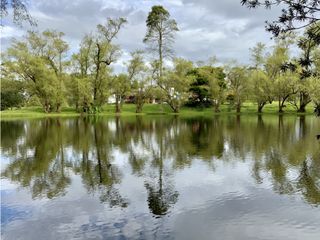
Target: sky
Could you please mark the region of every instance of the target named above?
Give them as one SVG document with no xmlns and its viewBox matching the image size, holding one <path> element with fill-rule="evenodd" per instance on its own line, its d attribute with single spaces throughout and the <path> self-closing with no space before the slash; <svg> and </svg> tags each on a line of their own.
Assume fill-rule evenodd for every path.
<svg viewBox="0 0 320 240">
<path fill-rule="evenodd" d="M 216 56 L 219 62 L 223 63 L 235 60 L 242 65 L 250 63 L 250 49 L 258 42 L 263 42 L 268 46 L 272 46 L 271 34 L 265 31 L 265 20 L 276 20 L 280 10 L 276 9 L 268 10 L 262 9 L 248 9 L 240 5 L 240 0 L 122 0 L 48 0 L 29 0 L 28 5 L 30 13 L 37 21 L 37 27 L 33 28 L 27 25 L 20 27 L 14 25 L 9 21 L 5 20 L 1 32 L 1 46 L 4 51 L 10 44 L 13 37 L 20 38 L 30 29 L 41 31 L 48 29 L 54 29 L 65 33 L 65 39 L 70 45 L 69 55 L 77 51 L 80 42 L 85 33 L 95 33 L 96 25 L 103 23 L 110 17 L 124 17 L 129 21 L 120 32 L 116 41 L 122 48 L 122 57 L 113 65 L 117 72 L 125 71 L 125 63 L 130 57 L 132 51 L 146 48 L 142 41 L 146 32 L 145 22 L 149 11 L 153 5 L 161 5 L 168 10 L 172 18 L 176 20 L 179 28 L 173 47 L 176 56 L 188 59 L 195 62 L 205 61 L 212 56 Z"/>
</svg>

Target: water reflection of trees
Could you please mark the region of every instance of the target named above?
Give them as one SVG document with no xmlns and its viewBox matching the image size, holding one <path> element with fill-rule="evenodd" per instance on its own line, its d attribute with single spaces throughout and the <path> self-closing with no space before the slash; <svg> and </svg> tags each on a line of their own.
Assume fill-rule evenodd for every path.
<svg viewBox="0 0 320 240">
<path fill-rule="evenodd" d="M 81 176 L 84 185 L 89 193 L 99 194 L 100 200 L 114 206 L 127 206 L 128 202 L 119 192 L 119 186 L 124 175 L 114 162 L 114 148 L 128 155 L 128 160 L 132 173 L 144 180 L 144 185 L 148 194 L 148 206 L 154 215 L 165 215 L 178 199 L 178 193 L 175 189 L 174 175 L 177 170 L 191 166 L 194 161 L 202 161 L 212 169 L 219 162 L 247 162 L 251 164 L 252 176 L 258 184 L 266 180 L 266 175 L 270 176 L 274 191 L 281 194 L 301 193 L 305 200 L 311 204 L 320 204 L 320 146 L 310 134 L 319 128 L 319 122 L 315 119 L 287 117 L 247 117 L 231 116 L 206 118 L 152 117 L 143 117 L 139 117 L 109 119 L 101 118 L 78 118 L 70 120 L 49 119 L 21 122 L 2 122 L 1 132 L 2 136 L 2 153 L 10 158 L 10 162 L 3 171 L 3 176 L 31 189 L 33 197 L 45 196 L 50 198 L 63 195 L 70 183 L 70 176 L 72 172 Z"/>
</svg>

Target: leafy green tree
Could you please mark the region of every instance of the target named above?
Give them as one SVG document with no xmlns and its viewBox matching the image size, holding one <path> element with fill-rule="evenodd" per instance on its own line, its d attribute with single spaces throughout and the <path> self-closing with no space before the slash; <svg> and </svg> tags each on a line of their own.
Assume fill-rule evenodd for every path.
<svg viewBox="0 0 320 240">
<path fill-rule="evenodd" d="M 7 54 L 10 60 L 4 60 L 3 64 L 3 68 L 15 75 L 19 80 L 25 82 L 26 90 L 30 96 L 36 95 L 40 100 L 45 112 L 50 112 L 55 110 L 55 105 L 54 103 L 57 96 L 58 80 L 56 76 L 52 70 L 48 68 L 44 60 L 40 57 L 34 56 L 30 53 L 26 44 L 22 42 L 17 42 L 15 41 L 12 47 L 8 49 Z"/>
<path fill-rule="evenodd" d="M 188 97 L 188 90 L 192 81 L 193 81 L 193 77 L 187 74 L 193 67 L 192 62 L 177 57 L 174 61 L 174 69 L 171 71 L 167 71 L 165 75 L 158 84 L 160 88 L 164 94 L 165 100 L 167 103 L 175 113 L 179 112 L 181 106 L 187 101 Z"/>
<path fill-rule="evenodd" d="M 143 106 L 147 99 L 150 95 L 153 87 L 151 83 L 151 75 L 152 75 L 151 71 L 147 66 L 144 61 L 143 56 L 141 51 L 136 51 L 132 53 L 131 54 L 131 58 L 132 57 L 129 63 L 127 70 L 129 79 L 131 83 L 131 93 L 134 95 L 135 99 L 136 109 L 136 113 L 141 113 L 142 111 Z"/>
<path fill-rule="evenodd" d="M 314 62 L 317 61 L 312 53 L 319 47 L 320 41 L 320 33 L 318 40 L 313 37 L 309 37 L 316 31 L 320 31 L 320 21 L 319 23 L 311 25 L 307 28 L 303 36 L 299 38 L 297 46 L 302 50 L 302 54 L 299 59 L 297 64 L 302 70 L 300 74 L 299 88 L 298 95 L 299 101 L 298 112 L 306 112 L 306 107 L 312 100 L 307 90 L 306 78 L 316 74 L 315 68 L 313 66 Z"/>
<path fill-rule="evenodd" d="M 266 57 L 265 53 L 266 47 L 264 43 L 258 42 L 254 47 L 250 49 L 251 55 L 251 60 L 254 65 L 255 70 L 256 69 L 258 69 L 262 68 L 265 63 L 265 59 Z"/>
<path fill-rule="evenodd" d="M 75 74 L 74 74 L 69 77 L 67 84 L 68 93 L 67 98 L 68 102 L 72 105 L 75 105 L 76 111 L 85 113 L 89 113 L 93 110 L 91 106 L 93 104 L 91 92 L 91 82 L 89 77 L 81 77 Z"/>
<path fill-rule="evenodd" d="M 250 76 L 249 82 L 250 90 L 249 95 L 250 93 L 250 99 L 256 102 L 258 107 L 257 111 L 261 114 L 262 110 L 267 103 L 272 103 L 273 99 L 272 84 L 272 78 L 267 75 L 266 68 L 266 59 L 267 59 L 265 51 L 265 45 L 261 43 L 257 43 L 256 46 L 251 49 L 251 60 L 253 64 L 253 68 L 250 71 Z"/>
<path fill-rule="evenodd" d="M 3 110 L 14 107 L 21 107 L 23 104 L 25 100 L 24 93 L 24 87 L 22 82 L 21 81 L 17 81 L 13 79 L 3 78 L 3 76 L 1 76 L 1 110 Z"/>
<path fill-rule="evenodd" d="M 92 112 L 93 100 L 92 93 L 94 76 L 93 72 L 94 72 L 93 52 L 94 46 L 94 39 L 92 35 L 85 35 L 80 44 L 80 48 L 78 53 L 73 54 L 71 60 L 71 69 L 72 73 L 69 79 L 68 84 L 68 92 L 72 93 L 68 96 L 69 103 L 75 105 L 77 111 L 88 113 Z"/>
<path fill-rule="evenodd" d="M 247 99 L 248 95 L 248 90 L 249 86 L 248 81 L 249 77 L 248 76 L 248 70 L 244 67 L 233 67 L 227 71 L 227 79 L 229 87 L 230 92 L 233 97 L 233 103 L 236 109 L 236 113 L 240 113 L 243 102 Z"/>
<path fill-rule="evenodd" d="M 277 99 L 280 113 L 283 112 L 283 108 L 285 107 L 285 103 L 297 93 L 298 87 L 298 80 L 297 82 L 299 76 L 296 68 L 290 64 L 286 64 L 290 61 L 289 48 L 292 41 L 289 37 L 286 39 L 279 39 L 274 47 L 273 51 L 269 57 L 266 60 L 265 66 L 267 75 L 271 79 L 273 87 L 272 86 L 274 98 Z"/>
<path fill-rule="evenodd" d="M 273 87 L 272 83 L 264 70 L 255 69 L 250 72 L 250 76 L 249 83 L 250 90 L 249 95 L 250 93 L 250 99 L 255 101 L 257 103 L 258 109 L 257 108 L 258 114 L 262 112 L 264 106 L 268 103 L 272 104 L 273 98 Z"/>
<path fill-rule="evenodd" d="M 121 105 L 130 89 L 130 83 L 128 75 L 124 74 L 119 74 L 119 75 L 114 77 L 111 83 L 111 84 L 115 98 L 115 111 L 116 113 L 120 113 L 121 111 Z"/>
<path fill-rule="evenodd" d="M 215 67 L 207 66 L 199 69 L 199 73 L 203 76 L 208 80 L 208 87 L 209 85 L 208 91 L 209 95 L 208 96 L 211 103 L 214 108 L 215 113 L 216 112 L 220 112 L 220 106 L 223 102 L 225 98 L 226 92 L 226 82 L 225 80 L 226 76 L 223 70 L 223 68 L 219 67 Z"/>
<path fill-rule="evenodd" d="M 170 18 L 170 13 L 162 6 L 156 5 L 158 6 L 153 6 L 147 17 L 146 24 L 147 28 L 147 32 L 143 40 L 144 43 L 148 44 L 151 52 L 157 53 L 158 57 L 157 61 L 158 61 L 158 76 L 160 79 L 163 75 L 163 60 L 164 58 L 172 55 L 172 44 L 174 40 L 174 33 L 179 30 L 177 24 L 175 20 Z"/>
<path fill-rule="evenodd" d="M 279 113 L 282 113 L 285 106 L 285 102 L 293 95 L 297 93 L 297 86 L 299 77 L 297 73 L 289 70 L 288 70 L 284 72 L 283 72 L 277 77 L 276 78 L 274 82 L 274 92 L 275 96 L 278 101 L 279 111 Z"/>
<path fill-rule="evenodd" d="M 93 87 L 93 99 L 95 107 L 101 107 L 105 102 L 109 96 L 110 93 L 107 90 L 110 83 L 111 78 L 110 74 L 111 70 L 109 66 L 118 59 L 121 53 L 119 45 L 113 44 L 113 41 L 117 36 L 121 28 L 127 21 L 124 18 L 110 19 L 110 17 L 104 25 L 97 25 L 97 35 L 94 40 L 93 59 L 93 75 L 94 75 L 92 87 Z"/>
<path fill-rule="evenodd" d="M 123 18 L 118 18 L 114 19 L 108 18 L 105 24 L 97 24 L 97 32 L 94 34 L 85 35 L 80 44 L 79 52 L 72 56 L 73 76 L 69 85 L 70 89 L 74 93 L 71 102 L 73 102 L 77 108 L 84 112 L 93 113 L 97 112 L 100 108 L 107 100 L 111 93 L 110 87 L 114 79 L 111 74 L 112 70 L 110 65 L 118 59 L 121 53 L 119 46 L 113 43 L 122 27 L 127 21 Z M 78 108 L 81 106 L 82 109 Z"/>
<path fill-rule="evenodd" d="M 15 75 L 16 78 L 26 83 L 26 89 L 29 95 L 36 95 L 40 100 L 46 112 L 50 112 L 55 111 L 59 112 L 63 103 L 65 90 L 64 85 L 64 81 L 65 77 L 64 68 L 66 64 L 66 51 L 69 49 L 67 43 L 62 39 L 63 33 L 47 30 L 40 34 L 36 32 L 29 32 L 23 41 L 14 40 L 11 47 L 7 49 L 7 50 L 3 64 L 4 70 Z"/>
<path fill-rule="evenodd" d="M 202 106 L 200 107 L 209 106 L 210 104 L 210 96 L 209 87 L 210 89 L 209 83 L 208 74 L 202 74 L 208 72 L 204 69 L 202 69 L 204 66 L 196 68 L 195 68 L 189 71 L 188 74 L 194 77 L 194 81 L 191 84 L 189 90 L 190 94 L 188 104 L 190 106 Z"/>
<path fill-rule="evenodd" d="M 315 112 L 320 116 L 320 80 L 320 76 L 314 76 L 306 79 L 307 90 L 309 94 L 311 99 L 315 105 Z"/>
<path fill-rule="evenodd" d="M 303 1 L 299 0 L 294 0 L 290 1 L 284 0 L 241 0 L 241 4 L 249 8 L 257 8 L 262 6 L 269 10 L 274 6 L 280 6 L 282 9 L 281 14 L 276 21 L 271 22 L 267 22 L 266 30 L 272 33 L 276 37 L 284 33 L 289 33 L 296 32 L 301 29 L 308 28 L 299 44 L 304 53 L 299 62 L 300 66 L 306 70 L 305 73 L 308 73 L 308 68 L 311 63 L 310 55 L 309 53 L 314 44 L 319 47 L 320 43 L 320 26 L 319 24 L 320 20 L 319 16 L 320 10 L 320 4 L 318 0 L 307 0 Z M 304 112 L 306 105 L 310 102 L 310 98 L 305 90 L 306 90 L 305 84 L 302 84 L 302 90 L 299 95 L 300 105 L 298 111 Z M 309 76 L 302 74 L 302 79 Z"/>
</svg>

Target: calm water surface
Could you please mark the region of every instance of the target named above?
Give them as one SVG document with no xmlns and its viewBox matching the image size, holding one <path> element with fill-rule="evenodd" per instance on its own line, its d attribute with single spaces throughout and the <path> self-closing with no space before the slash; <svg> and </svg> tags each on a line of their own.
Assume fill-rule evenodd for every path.
<svg viewBox="0 0 320 240">
<path fill-rule="evenodd" d="M 183 240 L 226 239 L 248 240 L 253 239 L 287 239 L 320 240 L 320 144 L 315 135 L 320 133 L 320 119 L 313 117 L 290 117 L 264 116 L 193 118 L 146 116 L 123 118 L 82 118 L 62 119 L 56 118 L 33 120 L 1 122 L 1 217 L 2 239 L 14 240 L 59 239 L 179 239 Z"/>
</svg>

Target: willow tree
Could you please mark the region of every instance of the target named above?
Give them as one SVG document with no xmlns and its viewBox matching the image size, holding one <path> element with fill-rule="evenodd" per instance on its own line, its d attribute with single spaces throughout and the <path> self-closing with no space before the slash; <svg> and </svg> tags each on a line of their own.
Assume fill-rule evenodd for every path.
<svg viewBox="0 0 320 240">
<path fill-rule="evenodd" d="M 73 55 L 72 61 L 73 65 L 73 77 L 69 88 L 74 92 L 74 97 L 70 99 L 77 107 L 81 106 L 83 112 L 95 113 L 104 104 L 111 93 L 109 89 L 114 79 L 111 75 L 111 66 L 119 57 L 121 53 L 120 47 L 116 44 L 113 43 L 122 27 L 126 22 L 126 19 L 121 18 L 112 19 L 108 18 L 105 24 L 97 24 L 97 31 L 93 34 L 85 35 L 80 45 L 79 52 Z"/>
<path fill-rule="evenodd" d="M 258 42 L 254 47 L 250 49 L 251 53 L 251 59 L 253 66 L 250 72 L 249 84 L 250 94 L 250 98 L 256 102 L 258 106 L 257 110 L 260 114 L 267 103 L 271 104 L 273 100 L 272 83 L 272 78 L 268 77 L 266 70 L 266 60 L 267 58 L 265 50 L 266 50 L 265 44 Z"/>
<path fill-rule="evenodd" d="M 142 111 L 143 106 L 150 94 L 152 88 L 151 79 L 151 75 L 150 70 L 147 66 L 144 60 L 143 53 L 142 51 L 136 51 L 132 53 L 131 54 L 131 59 L 128 66 L 127 70 L 132 89 L 132 94 L 134 95 L 136 107 L 136 113 L 141 113 Z"/>
<path fill-rule="evenodd" d="M 248 81 L 248 72 L 246 68 L 244 67 L 237 66 L 230 69 L 227 74 L 227 79 L 229 86 L 229 90 L 231 93 L 233 97 L 233 105 L 235 106 L 237 114 L 238 113 L 240 113 L 241 109 L 242 106 L 247 97 L 248 90 L 249 86 Z"/>
<path fill-rule="evenodd" d="M 175 20 L 170 18 L 170 13 L 162 6 L 153 6 L 151 10 L 148 15 L 146 22 L 147 30 L 146 34 L 143 40 L 144 43 L 148 44 L 150 51 L 156 53 L 158 56 L 157 62 L 158 60 L 159 75 L 158 77 L 160 80 L 163 75 L 163 60 L 164 58 L 172 55 L 172 44 L 174 41 L 174 34 L 179 30 L 177 24 Z"/>
<path fill-rule="evenodd" d="M 28 32 L 27 36 L 22 41 L 13 40 L 11 47 L 8 48 L 4 55 L 3 64 L 3 70 L 15 76 L 14 79 L 24 82 L 26 87 L 26 92 L 28 96 L 36 96 L 40 101 L 43 107 L 46 112 L 60 111 L 64 100 L 65 94 L 64 82 L 66 75 L 65 67 L 67 63 L 66 59 L 68 47 L 67 43 L 62 38 L 64 34 L 56 31 L 45 31 L 42 33 L 32 32 Z"/>
<path fill-rule="evenodd" d="M 108 87 L 107 80 L 107 76 L 110 71 L 110 65 L 116 61 L 119 57 L 121 53 L 120 47 L 112 42 L 117 36 L 121 28 L 127 21 L 124 18 L 110 19 L 110 17 L 104 25 L 99 24 L 97 27 L 98 32 L 95 41 L 94 52 L 93 56 L 94 68 L 93 91 L 93 98 L 95 107 L 100 107 L 107 99 L 108 95 L 105 91 Z"/>
<path fill-rule="evenodd" d="M 193 62 L 180 58 L 175 58 L 173 64 L 174 62 L 174 67 L 171 71 L 166 71 L 165 75 L 159 86 L 162 90 L 164 94 L 164 98 L 165 100 L 173 111 L 173 112 L 178 113 L 181 107 L 187 100 L 189 95 L 188 90 L 191 84 L 195 78 L 191 75 L 186 74 L 193 69 Z"/>
<path fill-rule="evenodd" d="M 27 3 L 29 1 L 23 0 L 10 0 L 12 1 L 5 0 L 1 0 L 0 7 L 0 12 L 1 20 L 5 17 L 9 16 L 9 10 L 12 10 L 13 22 L 15 24 L 21 26 L 23 22 L 27 22 L 28 23 L 32 26 L 37 26 L 36 22 L 33 17 L 29 14 Z M 2 21 L 1 21 L 1 25 L 2 25 Z"/>
</svg>

